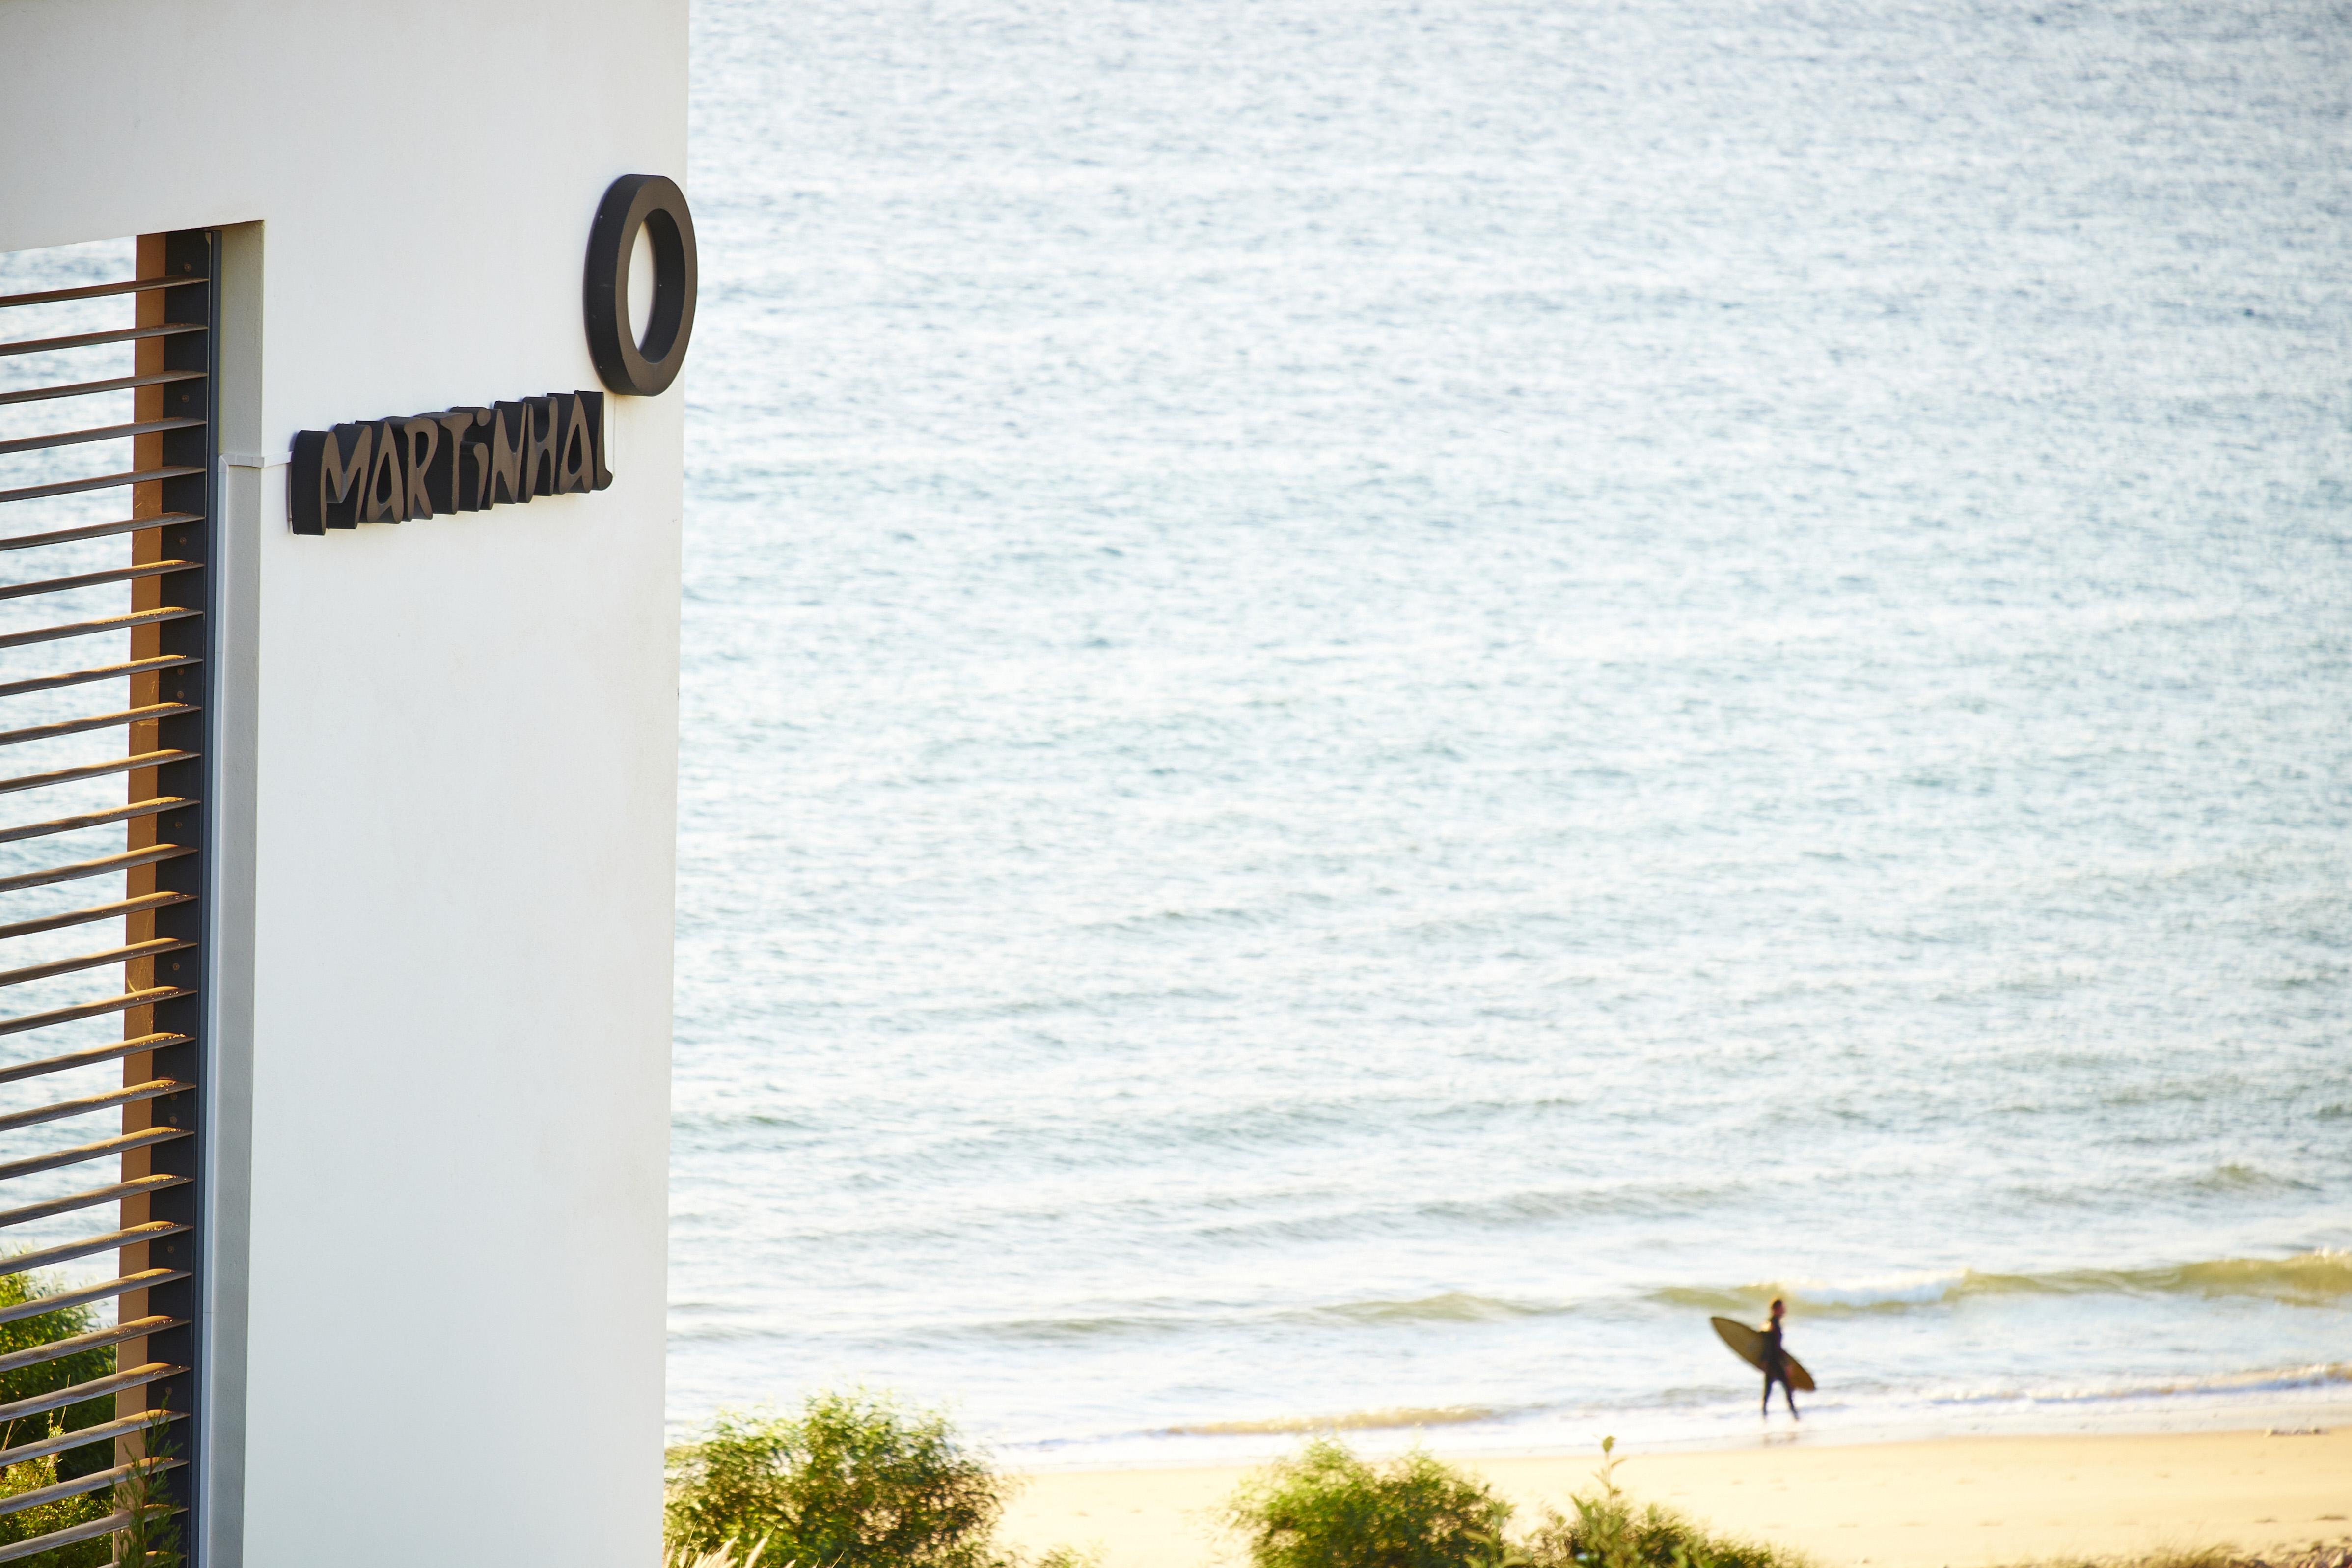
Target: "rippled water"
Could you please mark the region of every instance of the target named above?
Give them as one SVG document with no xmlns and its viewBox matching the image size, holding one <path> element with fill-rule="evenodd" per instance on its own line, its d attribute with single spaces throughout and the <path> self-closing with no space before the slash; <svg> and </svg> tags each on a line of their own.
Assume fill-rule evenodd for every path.
<svg viewBox="0 0 2352 1568">
<path fill-rule="evenodd" d="M 1752 1432 L 1754 1386 L 1705 1325 L 1787 1289 L 1826 1430 L 2241 1420 L 2352 1396 L 2352 13 L 2326 5 L 1593 6 L 1234 0 L 1048 5 L 703 2 L 695 14 L 692 169 L 705 285 L 692 369 L 672 1270 L 672 1417 L 851 1380 L 900 1387 L 1028 1458 L 1180 1458 L 1269 1443 L 1302 1421 L 1465 1422 L 1447 1441 L 1509 1446 Z"/>
</svg>

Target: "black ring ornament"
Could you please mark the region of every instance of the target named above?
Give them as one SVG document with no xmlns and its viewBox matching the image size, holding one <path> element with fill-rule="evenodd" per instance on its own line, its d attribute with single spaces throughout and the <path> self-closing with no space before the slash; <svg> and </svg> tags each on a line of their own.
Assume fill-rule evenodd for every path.
<svg viewBox="0 0 2352 1568">
<path fill-rule="evenodd" d="M 616 394 L 654 397 L 668 388 L 682 368 L 691 335 L 697 294 L 697 248 L 690 213 L 681 189 L 666 175 L 629 174 L 614 181 L 599 205 L 588 246 L 583 292 L 586 331 L 593 365 L 604 385 Z M 631 259 L 635 237 L 641 227 L 648 237 L 656 274 L 651 316 L 642 342 L 631 331 L 628 303 Z"/>
</svg>

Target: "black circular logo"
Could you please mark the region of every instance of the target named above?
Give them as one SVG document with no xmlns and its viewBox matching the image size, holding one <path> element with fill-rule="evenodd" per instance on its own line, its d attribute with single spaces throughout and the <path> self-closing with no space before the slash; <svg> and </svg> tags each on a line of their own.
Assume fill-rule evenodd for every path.
<svg viewBox="0 0 2352 1568">
<path fill-rule="evenodd" d="M 682 367 L 691 335 L 697 296 L 697 247 L 691 217 L 684 195 L 674 181 L 660 175 L 629 174 L 614 181 L 599 205 L 588 247 L 583 292 L 586 331 L 593 364 L 604 384 L 617 395 L 655 396 L 669 387 Z M 628 302 L 631 262 L 635 237 L 642 227 L 649 241 L 656 276 L 650 320 L 642 342 L 631 331 Z"/>
</svg>

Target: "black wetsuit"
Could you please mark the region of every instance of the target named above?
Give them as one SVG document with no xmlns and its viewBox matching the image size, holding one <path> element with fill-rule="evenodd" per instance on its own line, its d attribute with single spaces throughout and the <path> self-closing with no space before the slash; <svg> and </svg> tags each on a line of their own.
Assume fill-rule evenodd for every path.
<svg viewBox="0 0 2352 1568">
<path fill-rule="evenodd" d="M 1762 1406 L 1768 1413 L 1770 1390 L 1776 1381 L 1781 1386 L 1790 1412 L 1794 1418 L 1798 1414 L 1793 1399 L 1793 1390 L 1788 1375 L 1786 1353 L 1782 1344 L 1782 1329 L 1777 1321 L 1769 1323 L 1760 1332 L 1764 1378 Z"/>
</svg>

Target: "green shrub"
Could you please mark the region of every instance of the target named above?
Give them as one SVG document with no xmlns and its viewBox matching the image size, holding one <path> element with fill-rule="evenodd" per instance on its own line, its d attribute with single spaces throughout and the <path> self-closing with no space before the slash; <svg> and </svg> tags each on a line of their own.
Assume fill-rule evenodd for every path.
<svg viewBox="0 0 2352 1568">
<path fill-rule="evenodd" d="M 0 1374 L 0 1404 L 13 1403 L 111 1374 L 116 1369 L 116 1352 L 110 1347 L 83 1351 Z M 0 1324 L 0 1354 L 15 1352 L 91 1331 L 98 1326 L 93 1308 L 80 1305 Z M 58 1412 L 0 1424 L 0 1447 L 13 1447 L 43 1436 L 61 1415 L 65 1430 L 75 1430 L 113 1419 L 111 1396 Z M 49 1293 L 43 1281 L 29 1274 L 0 1275 L 0 1308 L 21 1306 Z M 68 1479 L 110 1468 L 113 1462 L 108 1447 L 69 1452 L 62 1465 Z"/>
<path fill-rule="evenodd" d="M 0 1405 L 33 1397 L 110 1374 L 117 1369 L 115 1350 L 105 1348 L 85 1351 L 0 1374 Z M 21 1463 L 0 1471 L 0 1500 L 113 1467 L 112 1444 L 101 1443 Z M 0 1547 L 105 1517 L 112 1507 L 108 1493 L 102 1490 L 0 1515 Z M 86 1305 L 43 1313 L 0 1325 L 0 1355 L 91 1331 L 97 1325 L 95 1312 Z M 113 1397 L 109 1397 L 0 1424 L 0 1448 L 31 1442 L 57 1432 L 71 1432 L 113 1419 Z M 17 1560 L 28 1568 L 104 1568 L 112 1559 L 111 1542 L 102 1537 Z M 49 1291 L 32 1274 L 0 1275 L 0 1308 L 36 1301 Z"/>
<path fill-rule="evenodd" d="M 0 1544 L 10 1544 L 102 1518 L 110 1511 L 103 1490 L 26 1508 L 0 1516 Z M 101 1537 L 37 1553 L 18 1561 L 36 1568 L 104 1568 L 112 1560 L 109 1539 Z M 0 1472 L 0 1501 L 50 1485 L 60 1479 L 55 1456 L 21 1462 Z"/>
<path fill-rule="evenodd" d="M 940 1415 L 904 1410 L 887 1399 L 861 1393 L 814 1394 L 796 1416 L 721 1412 L 705 1440 L 682 1453 L 674 1465 L 665 1528 L 671 1553 L 713 1553 L 730 1542 L 766 1542 L 761 1566 L 798 1563 L 803 1568 L 995 1568 L 1002 1561 L 988 1543 L 1003 1508 L 1003 1486 L 982 1458 L 964 1447 Z"/>
<path fill-rule="evenodd" d="M 1375 1468 L 1334 1439 L 1312 1440 L 1297 1458 L 1276 1463 L 1248 1477 L 1225 1510 L 1226 1522 L 1244 1535 L 1255 1568 L 1473 1568 L 1494 1555 L 1511 1509 L 1483 1485 L 1418 1450 Z"/>
</svg>

